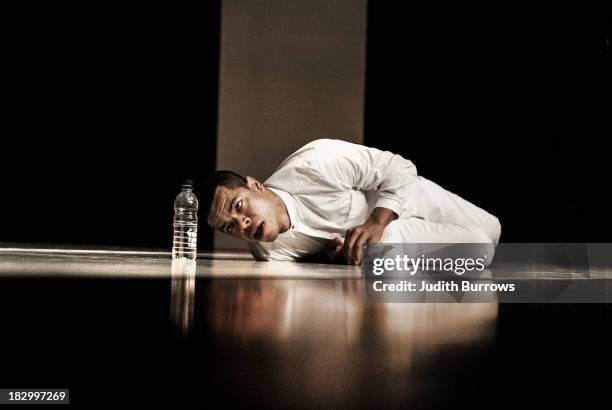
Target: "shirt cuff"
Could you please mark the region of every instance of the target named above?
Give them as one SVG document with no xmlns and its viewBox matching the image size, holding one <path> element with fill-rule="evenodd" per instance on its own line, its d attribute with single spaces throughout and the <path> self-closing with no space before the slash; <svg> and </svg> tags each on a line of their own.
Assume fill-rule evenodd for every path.
<svg viewBox="0 0 612 410">
<path fill-rule="evenodd" d="M 381 198 L 377 200 L 375 207 L 379 207 L 386 208 L 394 212 L 399 217 L 402 213 L 402 206 L 400 201 L 395 199 L 389 198 Z"/>
</svg>

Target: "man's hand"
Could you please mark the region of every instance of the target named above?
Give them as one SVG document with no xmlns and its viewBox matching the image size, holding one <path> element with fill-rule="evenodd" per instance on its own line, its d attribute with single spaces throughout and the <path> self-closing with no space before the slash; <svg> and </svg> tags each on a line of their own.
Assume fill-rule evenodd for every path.
<svg viewBox="0 0 612 410">
<path fill-rule="evenodd" d="M 343 249 L 344 239 L 343 237 L 336 237 L 330 241 L 325 251 L 325 254 L 328 260 L 333 263 L 344 263 L 344 258 L 342 250 Z"/>
<path fill-rule="evenodd" d="M 376 207 L 366 222 L 347 231 L 342 249 L 345 259 L 348 264 L 361 264 L 363 257 L 363 246 L 366 244 L 374 244 L 379 242 L 387 225 L 392 221 L 398 217 L 392 210 L 380 207 Z"/>
</svg>

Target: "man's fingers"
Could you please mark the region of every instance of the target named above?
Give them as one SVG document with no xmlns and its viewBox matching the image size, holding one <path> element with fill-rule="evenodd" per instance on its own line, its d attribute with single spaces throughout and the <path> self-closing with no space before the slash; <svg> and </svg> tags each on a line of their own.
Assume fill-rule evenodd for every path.
<svg viewBox="0 0 612 410">
<path fill-rule="evenodd" d="M 347 262 L 350 263 L 351 254 L 352 246 L 352 242 L 353 244 L 355 239 L 354 236 L 354 232 L 352 229 L 348 229 L 346 233 L 344 244 L 343 251 L 344 256 Z"/>
<path fill-rule="evenodd" d="M 340 237 L 335 237 L 332 241 L 329 247 L 329 250 L 335 254 L 338 254 L 342 252 L 343 248 L 344 239 Z"/>
<path fill-rule="evenodd" d="M 359 265 L 362 257 L 363 250 L 362 252 L 363 243 L 364 243 L 363 239 L 361 239 L 356 242 L 356 243 L 354 255 L 354 263 Z"/>
<path fill-rule="evenodd" d="M 368 235 L 367 232 L 363 231 L 356 237 L 356 239 L 353 246 L 352 253 L 352 257 L 349 263 L 356 264 L 358 264 L 360 260 L 362 253 L 362 247 Z"/>
<path fill-rule="evenodd" d="M 343 247 L 344 242 L 344 238 L 340 237 L 336 237 L 335 239 L 334 237 L 334 248 L 335 252 L 339 252 Z"/>
<path fill-rule="evenodd" d="M 363 258 L 364 249 L 363 248 L 366 243 L 370 243 L 369 242 L 370 239 L 368 234 L 365 233 L 361 235 L 356 244 L 355 257 L 355 263 L 360 265 Z"/>
<path fill-rule="evenodd" d="M 364 254 L 363 247 L 366 244 L 371 244 L 378 243 L 382 235 L 384 228 L 381 224 L 373 223 L 367 223 L 348 230 L 347 230 L 344 242 L 343 253 L 347 264 L 361 264 Z"/>
</svg>

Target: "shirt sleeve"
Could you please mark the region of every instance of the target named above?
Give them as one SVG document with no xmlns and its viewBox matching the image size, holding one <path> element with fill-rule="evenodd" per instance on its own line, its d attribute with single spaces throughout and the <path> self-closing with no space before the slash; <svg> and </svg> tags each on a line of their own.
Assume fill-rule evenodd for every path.
<svg viewBox="0 0 612 410">
<path fill-rule="evenodd" d="M 397 154 L 340 140 L 325 139 L 318 142 L 316 155 L 310 156 L 313 167 L 318 170 L 320 178 L 329 181 L 336 181 L 344 189 L 377 190 L 376 207 L 383 207 L 391 210 L 399 216 L 406 209 L 404 205 L 409 194 L 417 179 L 417 170 L 415 165 L 410 161 Z"/>
</svg>

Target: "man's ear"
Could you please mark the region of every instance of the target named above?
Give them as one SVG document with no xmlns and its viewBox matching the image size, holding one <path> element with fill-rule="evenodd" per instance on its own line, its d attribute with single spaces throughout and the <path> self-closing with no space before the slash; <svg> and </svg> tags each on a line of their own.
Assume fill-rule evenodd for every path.
<svg viewBox="0 0 612 410">
<path fill-rule="evenodd" d="M 265 190 L 265 188 L 263 184 L 256 179 L 250 176 L 246 176 L 247 184 L 248 188 L 252 190 L 256 190 L 261 191 Z"/>
</svg>

